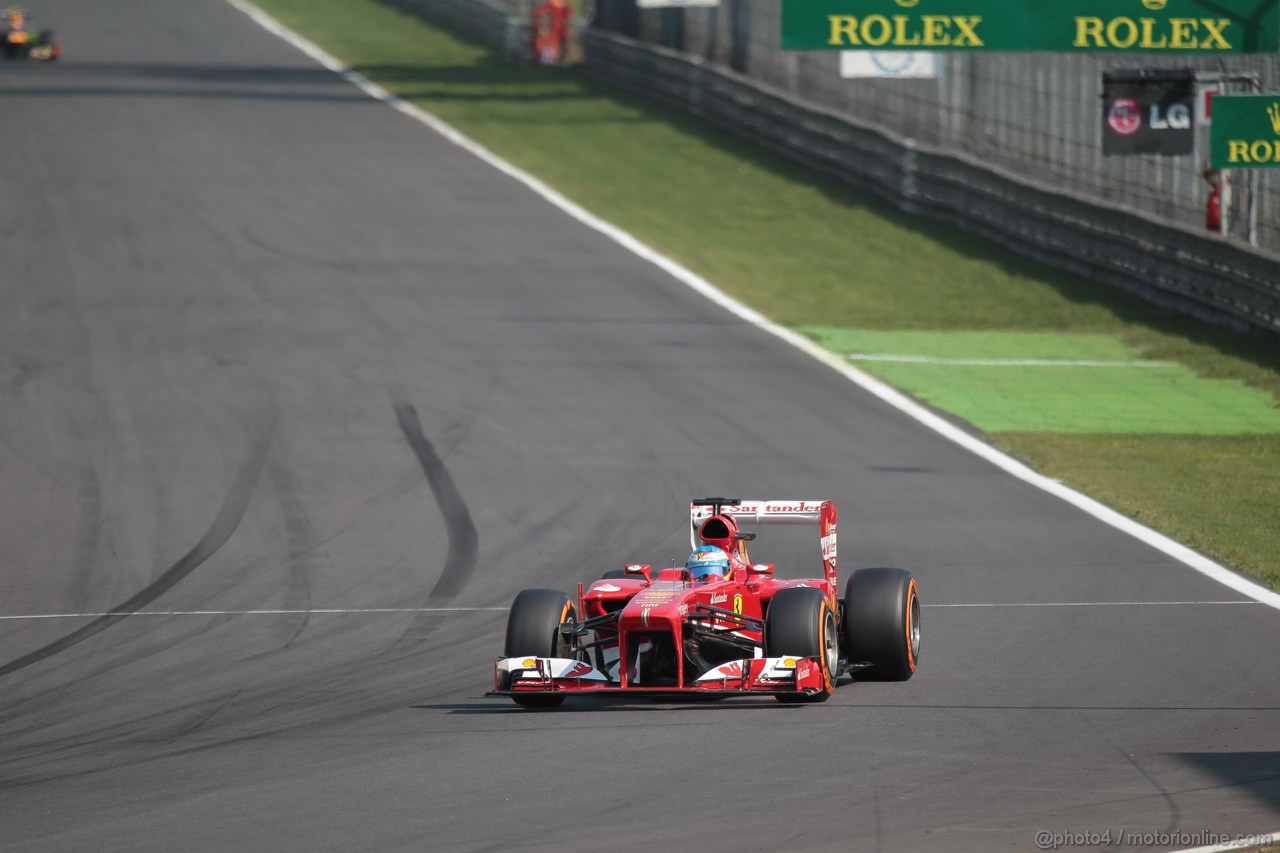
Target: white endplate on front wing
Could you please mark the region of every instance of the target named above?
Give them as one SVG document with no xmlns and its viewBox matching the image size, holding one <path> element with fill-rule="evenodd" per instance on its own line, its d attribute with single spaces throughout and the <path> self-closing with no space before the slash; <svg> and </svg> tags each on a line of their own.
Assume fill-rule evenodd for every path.
<svg viewBox="0 0 1280 853">
<path fill-rule="evenodd" d="M 795 675 L 796 665 L 798 658 L 793 656 L 771 657 L 765 659 L 765 664 L 760 677 L 764 679 L 775 680 L 793 679 Z M 741 678 L 744 672 L 749 671 L 753 660 L 748 660 L 733 661 L 722 664 L 713 668 L 698 678 L 697 682 L 712 681 L 719 681 L 728 679 Z"/>
<path fill-rule="evenodd" d="M 503 659 L 497 662 L 497 668 L 500 672 L 515 673 L 529 671 L 528 677 L 539 680 L 544 676 L 554 679 L 576 678 L 597 681 L 608 681 L 607 676 L 585 662 L 571 659 L 553 658 L 516 657 Z"/>
</svg>

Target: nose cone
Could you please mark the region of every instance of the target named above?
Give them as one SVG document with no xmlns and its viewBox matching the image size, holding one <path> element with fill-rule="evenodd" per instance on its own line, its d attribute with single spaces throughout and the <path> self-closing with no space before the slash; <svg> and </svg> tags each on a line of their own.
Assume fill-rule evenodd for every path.
<svg viewBox="0 0 1280 853">
<path fill-rule="evenodd" d="M 627 603 L 620 617 L 620 629 L 625 630 L 642 630 L 669 629 L 673 623 L 679 623 L 687 612 L 687 606 L 684 600 L 690 589 L 684 584 L 680 583 L 665 582 L 657 584 L 638 593 Z"/>
</svg>

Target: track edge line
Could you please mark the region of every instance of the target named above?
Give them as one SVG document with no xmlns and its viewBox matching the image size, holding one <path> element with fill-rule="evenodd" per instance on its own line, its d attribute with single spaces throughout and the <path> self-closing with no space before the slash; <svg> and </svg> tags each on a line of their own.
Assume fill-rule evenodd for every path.
<svg viewBox="0 0 1280 853">
<path fill-rule="evenodd" d="M 245 0 L 225 1 L 266 29 L 369 95 L 424 125 L 501 172 L 517 180 L 574 219 L 604 235 L 632 253 L 654 265 L 740 319 L 780 339 L 834 369 L 859 387 L 931 430 L 1017 478 L 1060 499 L 1091 516 L 1161 552 L 1205 576 L 1245 596 L 1280 610 L 1280 595 L 1164 535 L 1121 514 L 1085 494 L 1046 477 L 1021 462 L 964 431 L 879 380 L 850 366 L 842 357 L 823 348 L 803 336 L 776 323 L 720 290 L 715 285 L 614 225 L 594 215 L 532 175 L 512 165 L 439 118 L 399 98 Z"/>
</svg>

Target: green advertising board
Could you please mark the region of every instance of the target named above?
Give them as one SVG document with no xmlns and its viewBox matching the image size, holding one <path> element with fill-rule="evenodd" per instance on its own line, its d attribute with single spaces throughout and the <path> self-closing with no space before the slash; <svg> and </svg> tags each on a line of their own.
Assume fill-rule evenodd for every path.
<svg viewBox="0 0 1280 853">
<path fill-rule="evenodd" d="M 1215 169 L 1260 168 L 1280 168 L 1280 94 L 1264 95 L 1216 96 L 1212 102 L 1212 121 L 1210 138 L 1211 164 Z"/>
<path fill-rule="evenodd" d="M 1251 53 L 1276 51 L 1280 44 L 1280 0 L 782 0 L 782 48 L 798 50 L 879 50 L 1052 51 L 1056 52 L 1115 51 L 1147 53 Z"/>
</svg>

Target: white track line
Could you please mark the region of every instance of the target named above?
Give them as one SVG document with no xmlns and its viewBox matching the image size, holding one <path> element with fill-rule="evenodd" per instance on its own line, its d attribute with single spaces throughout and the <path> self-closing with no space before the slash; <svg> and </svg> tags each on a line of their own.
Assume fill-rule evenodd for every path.
<svg viewBox="0 0 1280 853">
<path fill-rule="evenodd" d="M 919 355 L 897 355 L 854 352 L 845 354 L 847 359 L 855 361 L 970 366 L 1095 367 L 1118 368 L 1172 368 L 1181 366 L 1170 362 L 1148 361 L 1065 360 L 1045 359 L 948 358 Z"/>
<path fill-rule="evenodd" d="M 654 250 L 626 232 L 592 214 L 531 175 L 511 165 L 438 118 L 394 96 L 244 0 L 226 0 L 263 27 L 372 96 L 426 126 L 453 143 L 521 183 L 582 224 L 597 231 L 662 270 L 737 317 L 786 342 L 842 374 L 853 383 L 933 431 L 1019 479 L 1061 499 L 1101 521 L 1141 541 L 1210 578 L 1250 598 L 1280 610 L 1280 594 L 1271 591 L 1158 532 L 1136 522 L 1085 495 L 1039 473 L 945 420 L 886 384 L 851 366 L 841 355 L 827 351 L 804 336 L 775 323 L 725 293 L 695 273 Z"/>
<path fill-rule="evenodd" d="M 0 615 L 0 621 L 118 617 L 236 616 L 277 615 L 354 614 L 457 613 L 484 612 L 505 612 L 510 608 L 504 607 L 441 607 L 437 608 L 396 608 L 302 609 L 219 610 L 105 612 L 39 614 L 19 615 Z"/>
</svg>

